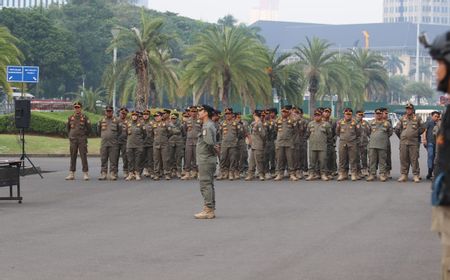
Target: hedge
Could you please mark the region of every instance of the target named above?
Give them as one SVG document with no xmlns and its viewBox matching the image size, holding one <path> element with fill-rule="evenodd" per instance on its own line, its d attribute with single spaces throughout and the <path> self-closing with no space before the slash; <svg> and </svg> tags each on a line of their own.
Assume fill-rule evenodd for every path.
<svg viewBox="0 0 450 280">
<path fill-rule="evenodd" d="M 30 128 L 26 129 L 26 131 L 36 134 L 43 135 L 57 136 L 66 137 L 67 135 L 67 125 L 66 125 L 68 117 L 74 112 L 71 111 L 66 111 L 62 112 L 31 112 Z M 14 114 L 8 114 L 4 115 L 0 115 L 0 133 L 16 133 L 19 131 L 15 126 L 15 121 Z M 92 124 L 92 132 L 95 132 L 97 129 L 97 124 L 101 117 L 102 116 L 90 113 L 85 113 L 89 118 Z"/>
</svg>

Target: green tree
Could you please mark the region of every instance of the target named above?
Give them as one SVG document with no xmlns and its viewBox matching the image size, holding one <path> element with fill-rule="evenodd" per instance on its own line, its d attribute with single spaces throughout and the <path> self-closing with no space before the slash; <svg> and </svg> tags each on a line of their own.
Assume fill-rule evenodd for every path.
<svg viewBox="0 0 450 280">
<path fill-rule="evenodd" d="M 364 76 L 366 80 L 365 86 L 366 100 L 370 100 L 374 101 L 382 99 L 386 97 L 386 95 L 388 76 L 387 72 L 383 65 L 383 58 L 382 56 L 370 51 L 369 49 L 363 49 L 359 48 L 357 49 L 353 49 L 347 54 L 348 58 L 357 68 Z"/>
<path fill-rule="evenodd" d="M 404 99 L 405 87 L 407 83 L 407 81 L 406 77 L 399 75 L 394 75 L 390 77 L 389 76 L 388 85 L 389 99 L 389 103 L 392 103 L 397 102 L 399 105 Z"/>
<path fill-rule="evenodd" d="M 411 82 L 406 85 L 405 90 L 405 95 L 411 97 L 415 96 L 417 101 L 417 105 L 420 105 L 420 101 L 422 97 L 430 101 L 434 94 L 434 92 L 429 85 L 423 82 Z"/>
<path fill-rule="evenodd" d="M 236 25 L 237 21 L 237 20 L 233 15 L 229 14 L 225 16 L 224 17 L 219 19 L 217 23 L 218 25 L 226 27 L 234 27 Z"/>
<path fill-rule="evenodd" d="M 384 64 L 384 66 L 390 75 L 394 75 L 398 74 L 402 72 L 405 65 L 404 61 L 400 59 L 397 55 L 392 54 L 390 55 L 385 57 Z"/>
<path fill-rule="evenodd" d="M 191 89 L 195 94 L 197 99 L 193 103 L 197 103 L 201 95 L 208 92 L 215 97 L 215 100 L 221 100 L 224 107 L 228 106 L 232 97 L 236 99 L 244 98 L 254 104 L 258 101 L 263 100 L 267 104 L 270 97 L 271 87 L 269 79 L 265 69 L 267 66 L 267 57 L 266 50 L 262 44 L 254 36 L 250 36 L 247 30 L 241 26 L 232 27 L 214 26 L 198 36 L 197 43 L 187 50 L 187 54 L 189 58 L 183 77 L 182 90 L 184 93 Z"/>
<path fill-rule="evenodd" d="M 10 86 L 7 79 L 6 69 L 8 65 L 20 65 L 23 58 L 22 52 L 17 48 L 16 44 L 18 44 L 19 40 L 11 34 L 7 28 L 3 26 L 0 26 L 0 84 L 3 88 L 7 94 L 11 92 Z"/>
</svg>

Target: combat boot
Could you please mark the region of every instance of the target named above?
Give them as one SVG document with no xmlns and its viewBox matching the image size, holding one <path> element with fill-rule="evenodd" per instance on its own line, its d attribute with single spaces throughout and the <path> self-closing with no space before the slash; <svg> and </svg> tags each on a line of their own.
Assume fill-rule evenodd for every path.
<svg viewBox="0 0 450 280">
<path fill-rule="evenodd" d="M 337 179 L 337 181 L 343 181 L 348 179 L 348 175 L 345 173 L 339 173 L 339 175 Z"/>
<path fill-rule="evenodd" d="M 233 171 L 229 171 L 228 174 L 228 180 L 233 181 L 234 179 L 234 172 Z"/>
<path fill-rule="evenodd" d="M 181 176 L 181 180 L 190 180 L 191 179 L 190 172 L 185 172 L 185 174 L 182 178 Z M 218 177 L 217 179 L 219 179 Z"/>
<path fill-rule="evenodd" d="M 74 180 L 75 179 L 74 174 L 73 170 L 72 172 L 71 170 L 66 178 L 65 176 L 65 180 Z"/>
<path fill-rule="evenodd" d="M 388 177 L 384 174 L 380 174 L 380 181 L 382 182 L 386 182 L 388 179 Z"/>
<path fill-rule="evenodd" d="M 125 179 L 126 181 L 130 181 L 134 179 L 134 175 L 133 172 L 128 172 L 128 174 L 126 178 Z"/>
<path fill-rule="evenodd" d="M 301 170 L 297 170 L 296 172 L 296 176 L 299 180 L 303 179 L 303 172 Z"/>
<path fill-rule="evenodd" d="M 235 181 L 236 180 L 240 180 L 241 179 L 240 176 L 240 172 L 239 171 L 235 171 L 234 174 Z"/>
<path fill-rule="evenodd" d="M 371 174 L 367 177 L 366 181 L 371 182 L 369 181 L 374 181 L 375 180 L 375 176 L 372 174 Z"/>
<path fill-rule="evenodd" d="M 265 176 L 265 180 L 271 180 L 272 179 L 272 175 L 270 173 L 266 173 Z"/>
<path fill-rule="evenodd" d="M 117 173 L 113 172 L 111 172 L 110 176 L 110 180 L 114 180 L 113 181 L 117 180 Z"/>
<path fill-rule="evenodd" d="M 352 173 L 351 175 L 351 179 L 352 181 L 356 181 L 360 179 L 359 178 L 357 174 L 356 173 Z"/>
<path fill-rule="evenodd" d="M 99 178 L 98 176 L 98 180 L 106 180 L 107 178 L 107 173 L 105 172 L 101 172 L 101 174 Z"/>
<path fill-rule="evenodd" d="M 198 172 L 194 170 L 194 171 L 191 172 L 191 178 L 193 179 L 197 179 L 198 173 Z"/>
<path fill-rule="evenodd" d="M 386 172 L 386 176 L 388 179 L 392 179 L 392 175 L 391 175 L 390 171 L 388 171 Z"/>
<path fill-rule="evenodd" d="M 400 182 L 407 182 L 408 178 L 409 177 L 405 174 L 401 174 L 401 175 L 397 181 Z"/>
<path fill-rule="evenodd" d="M 181 172 L 177 171 L 176 173 L 176 177 L 179 179 L 182 177 Z"/>
<path fill-rule="evenodd" d="M 246 176 L 244 180 L 246 181 L 250 181 L 254 179 L 254 177 L 253 173 L 249 172 L 247 176 Z"/>
<path fill-rule="evenodd" d="M 150 174 L 147 168 L 144 168 L 142 174 L 144 177 L 149 177 L 150 175 Z"/>
<path fill-rule="evenodd" d="M 165 180 L 171 180 L 171 176 L 168 174 L 165 175 Z"/>
<path fill-rule="evenodd" d="M 312 172 L 311 171 L 306 179 L 307 181 L 311 181 L 314 180 L 315 176 L 316 177 L 314 173 Z"/>
<path fill-rule="evenodd" d="M 140 181 L 142 179 L 139 172 L 137 170 L 135 173 L 135 179 L 136 181 Z"/>
<path fill-rule="evenodd" d="M 265 177 L 264 174 L 259 174 L 259 180 L 261 181 L 265 181 Z"/>
<path fill-rule="evenodd" d="M 283 179 L 283 175 L 280 173 L 278 173 L 276 177 L 275 176 L 274 181 L 281 181 Z"/>
<path fill-rule="evenodd" d="M 206 206 L 204 206 L 202 211 L 194 215 L 195 218 L 198 219 L 214 219 L 215 217 L 214 209 L 210 208 Z"/>
<path fill-rule="evenodd" d="M 292 181 L 298 181 L 298 178 L 294 175 L 296 174 L 291 173 L 293 174 L 290 174 L 289 180 Z"/>
<path fill-rule="evenodd" d="M 128 171 L 124 171 L 123 174 L 125 180 L 129 175 L 129 172 Z"/>
<path fill-rule="evenodd" d="M 88 180 L 90 179 L 88 173 L 89 172 L 83 172 L 83 180 L 87 181 Z"/>
<path fill-rule="evenodd" d="M 160 177 L 158 175 L 154 175 L 153 180 L 158 181 L 160 180 Z"/>
<path fill-rule="evenodd" d="M 413 176 L 413 180 L 415 183 L 419 183 L 421 180 L 420 176 L 419 175 L 415 175 Z"/>
<path fill-rule="evenodd" d="M 325 174 L 321 174 L 321 180 L 324 181 L 329 181 L 329 177 Z"/>
</svg>

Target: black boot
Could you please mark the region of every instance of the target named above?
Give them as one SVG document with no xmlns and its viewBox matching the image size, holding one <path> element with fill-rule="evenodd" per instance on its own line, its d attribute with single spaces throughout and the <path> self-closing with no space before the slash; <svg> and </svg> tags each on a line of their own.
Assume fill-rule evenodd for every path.
<svg viewBox="0 0 450 280">
<path fill-rule="evenodd" d="M 426 179 L 431 180 L 432 176 L 433 169 L 430 169 L 429 167 L 428 171 L 428 175 L 427 173 Z"/>
</svg>

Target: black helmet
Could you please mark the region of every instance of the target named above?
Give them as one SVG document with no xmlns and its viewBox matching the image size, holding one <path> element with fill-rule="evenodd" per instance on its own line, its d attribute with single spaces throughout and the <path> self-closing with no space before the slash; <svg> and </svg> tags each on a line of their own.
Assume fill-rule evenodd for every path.
<svg viewBox="0 0 450 280">
<path fill-rule="evenodd" d="M 448 62 L 446 63 L 450 63 L 450 32 L 447 32 L 437 36 L 434 40 L 432 44 L 429 44 L 425 34 L 423 34 L 419 37 L 419 41 L 423 44 L 425 48 L 429 48 L 429 52 L 431 57 L 435 60 L 442 60 Z"/>
</svg>

